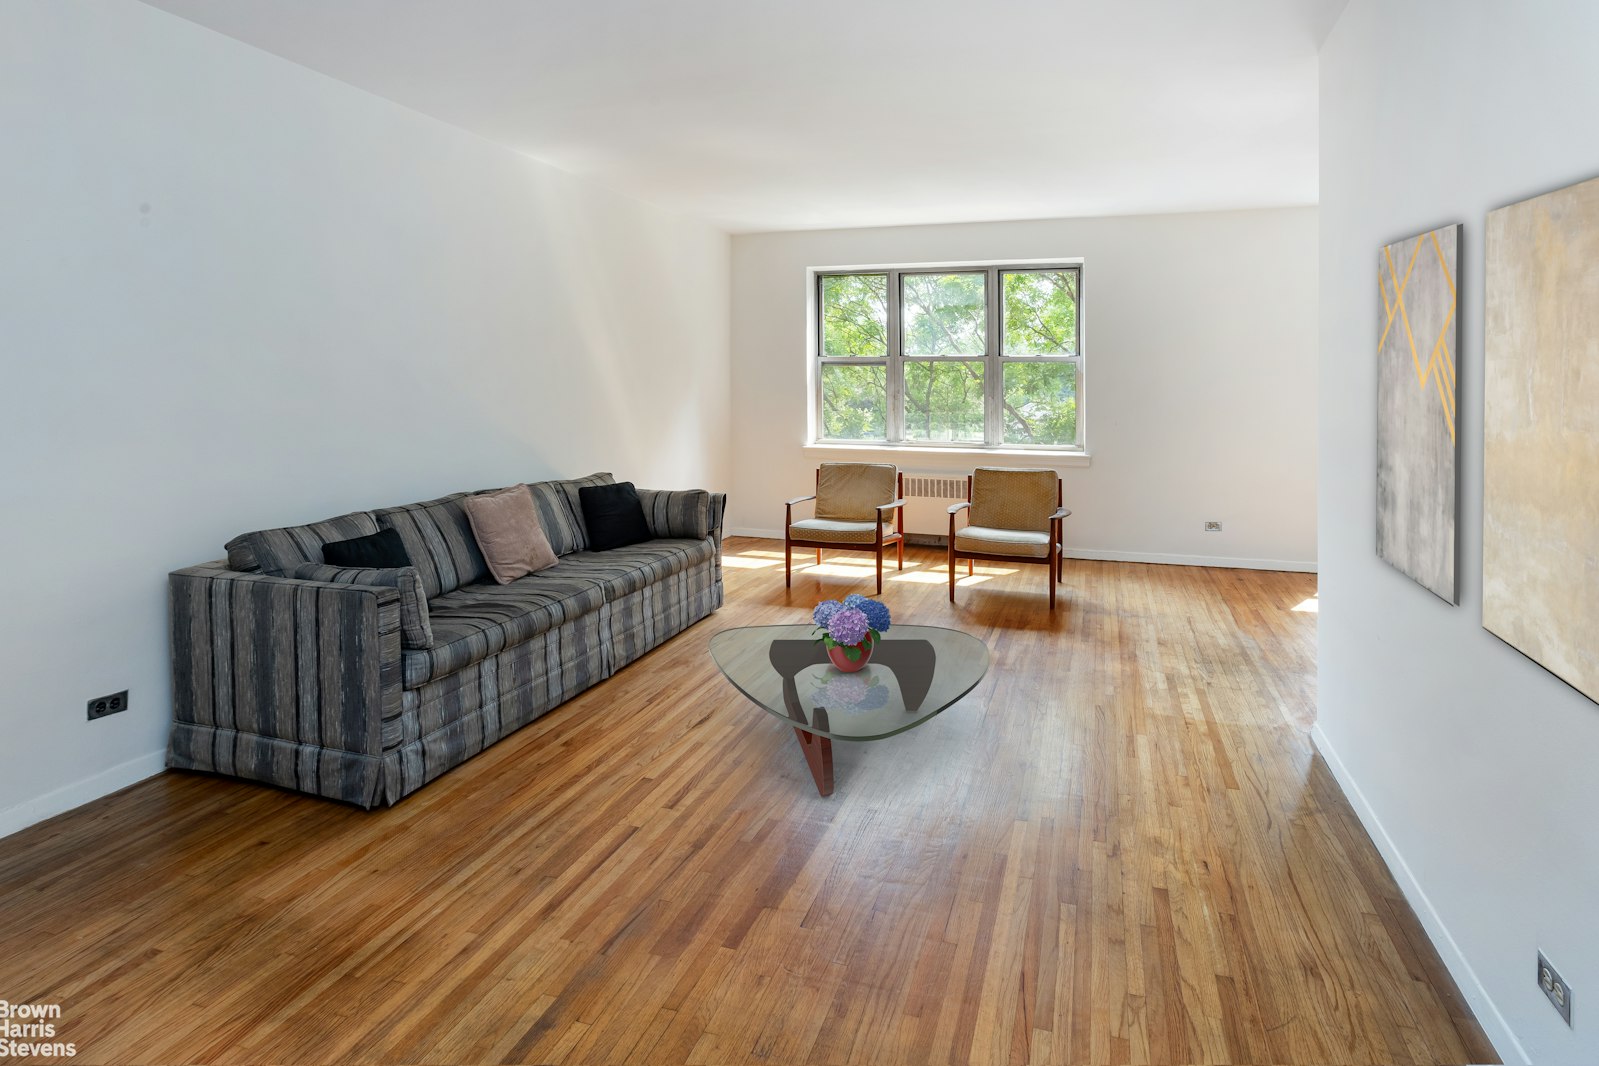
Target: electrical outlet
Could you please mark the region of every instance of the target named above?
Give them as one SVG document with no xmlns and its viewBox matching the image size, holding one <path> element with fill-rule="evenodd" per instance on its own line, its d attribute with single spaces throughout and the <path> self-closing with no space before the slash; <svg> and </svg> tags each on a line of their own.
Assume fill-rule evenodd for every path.
<svg viewBox="0 0 1599 1066">
<path fill-rule="evenodd" d="M 1571 1023 L 1571 1006 L 1572 994 L 1569 986 L 1540 951 L 1538 955 L 1538 965 L 1537 978 L 1539 986 L 1569 1027 Z"/>
<path fill-rule="evenodd" d="M 1222 522 L 1218 521 L 1206 521 L 1203 529 L 1207 532 L 1222 532 L 1223 528 Z"/>
<path fill-rule="evenodd" d="M 124 691 L 95 699 L 89 701 L 87 707 L 87 719 L 93 721 L 126 710 L 129 702 L 128 691 Z"/>
</svg>

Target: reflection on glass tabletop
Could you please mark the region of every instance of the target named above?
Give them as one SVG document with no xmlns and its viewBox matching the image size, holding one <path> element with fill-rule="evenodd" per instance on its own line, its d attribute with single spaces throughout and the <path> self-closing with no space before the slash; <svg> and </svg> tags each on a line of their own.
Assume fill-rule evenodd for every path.
<svg viewBox="0 0 1599 1066">
<path fill-rule="evenodd" d="M 877 642 L 868 665 L 856 673 L 844 673 L 830 665 L 812 624 L 737 628 L 714 634 L 709 645 L 714 661 L 735 687 L 764 710 L 805 732 L 843 740 L 873 740 L 895 735 L 931 719 L 971 691 L 985 675 L 990 656 L 986 644 L 969 634 L 945 628 L 897 624 Z"/>
</svg>

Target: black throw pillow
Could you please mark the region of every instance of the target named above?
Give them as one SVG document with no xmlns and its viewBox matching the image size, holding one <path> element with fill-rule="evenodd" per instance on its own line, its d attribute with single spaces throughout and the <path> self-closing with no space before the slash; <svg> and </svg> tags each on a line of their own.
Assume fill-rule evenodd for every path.
<svg viewBox="0 0 1599 1066">
<path fill-rule="evenodd" d="M 579 488 L 580 503 L 588 533 L 590 551 L 605 551 L 638 543 L 651 539 L 641 502 L 632 482 L 607 485 L 585 486 Z"/>
<path fill-rule="evenodd" d="M 412 565 L 399 533 L 393 529 L 384 529 L 374 534 L 324 544 L 322 551 L 324 564 L 347 567 L 393 569 Z"/>
</svg>

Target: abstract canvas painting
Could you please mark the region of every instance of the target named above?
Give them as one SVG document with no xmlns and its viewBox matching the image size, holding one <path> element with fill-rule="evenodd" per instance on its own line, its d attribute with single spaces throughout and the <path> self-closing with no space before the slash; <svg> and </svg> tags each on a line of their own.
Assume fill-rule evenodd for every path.
<svg viewBox="0 0 1599 1066">
<path fill-rule="evenodd" d="M 1486 236 L 1483 590 L 1483 626 L 1592 699 L 1599 700 L 1599 178 L 1490 212 Z"/>
<path fill-rule="evenodd" d="M 1456 385 L 1457 319 L 1456 278 L 1460 227 L 1455 224 L 1383 247 L 1379 260 L 1379 286 L 1382 304 L 1378 345 L 1377 404 L 1377 549 L 1379 557 L 1451 604 L 1456 603 Z"/>
</svg>

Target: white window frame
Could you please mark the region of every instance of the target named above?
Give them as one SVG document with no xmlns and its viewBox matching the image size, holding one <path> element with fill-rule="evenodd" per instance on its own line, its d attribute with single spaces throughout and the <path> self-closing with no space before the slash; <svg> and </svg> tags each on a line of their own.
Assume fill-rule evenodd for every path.
<svg viewBox="0 0 1599 1066">
<path fill-rule="evenodd" d="M 816 268 L 810 270 L 807 358 L 812 391 L 808 445 L 815 447 L 1049 453 L 1067 456 L 1086 455 L 1086 379 L 1083 270 L 1082 259 Z M 907 275 L 984 274 L 986 318 L 985 352 L 980 356 L 906 356 L 903 351 L 902 318 L 903 280 Z M 980 361 L 984 364 L 984 439 L 980 441 L 926 441 L 905 437 L 905 364 L 913 362 Z M 1065 271 L 1076 275 L 1077 309 L 1075 354 L 1068 356 L 1008 356 L 1002 351 L 1003 329 L 1002 277 L 1009 272 Z M 1076 364 L 1077 439 L 1070 445 L 1037 445 L 1004 441 L 1003 376 L 1007 364 L 1040 362 Z M 822 286 L 825 278 L 848 275 L 887 275 L 887 351 L 883 357 L 830 357 L 823 355 Z M 830 365 L 885 366 L 886 390 L 885 439 L 845 439 L 822 437 L 822 367 Z"/>
</svg>

